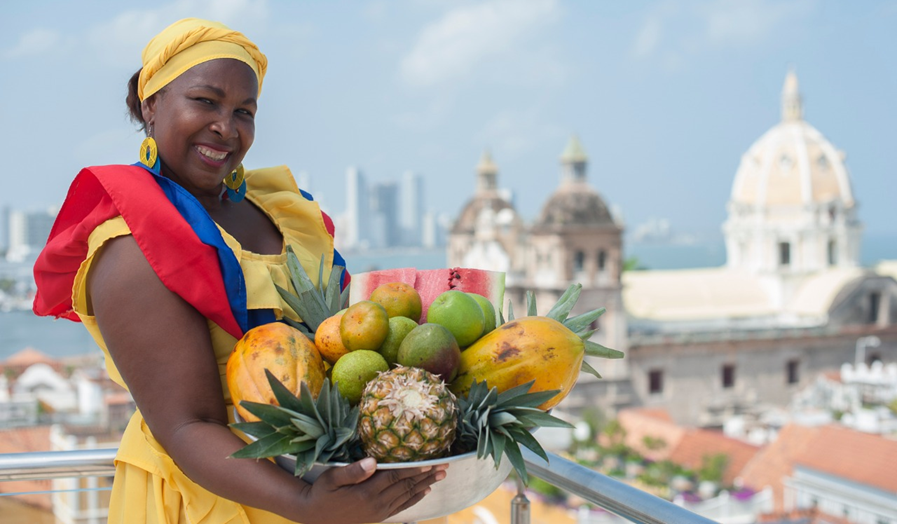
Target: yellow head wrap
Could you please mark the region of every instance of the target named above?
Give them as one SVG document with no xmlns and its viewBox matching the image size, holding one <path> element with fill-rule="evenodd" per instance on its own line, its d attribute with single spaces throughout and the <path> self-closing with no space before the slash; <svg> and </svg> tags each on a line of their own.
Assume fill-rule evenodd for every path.
<svg viewBox="0 0 897 524">
<path fill-rule="evenodd" d="M 253 43 L 241 33 L 230 29 L 220 23 L 193 18 L 188 18 L 173 23 L 152 39 L 147 45 L 142 53 L 143 67 L 139 75 L 138 88 L 138 97 L 142 101 L 158 91 L 189 69 L 199 64 L 213 59 L 228 58 L 239 60 L 250 66 L 256 74 L 260 93 L 267 66 L 267 59 Z"/>
</svg>

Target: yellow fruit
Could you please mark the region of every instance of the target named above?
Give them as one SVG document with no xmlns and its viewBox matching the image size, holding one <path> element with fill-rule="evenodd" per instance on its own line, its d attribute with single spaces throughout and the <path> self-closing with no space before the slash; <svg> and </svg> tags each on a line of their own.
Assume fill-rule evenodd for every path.
<svg viewBox="0 0 897 524">
<path fill-rule="evenodd" d="M 422 309 L 422 302 L 420 296 L 413 286 L 402 282 L 394 282 L 381 285 L 374 290 L 370 296 L 370 300 L 383 306 L 387 312 L 389 318 L 400 316 L 409 318 L 417 322 L 420 320 Z"/>
<path fill-rule="evenodd" d="M 254 422 L 260 420 L 239 405 L 242 400 L 271 404 L 277 404 L 265 374 L 266 368 L 291 391 L 296 395 L 300 395 L 300 383 L 306 382 L 310 391 L 315 395 L 320 391 L 325 375 L 324 363 L 314 344 L 301 332 L 283 323 L 275 322 L 252 328 L 235 344 L 234 350 L 227 361 L 226 378 L 232 401 L 244 421 Z"/>
<path fill-rule="evenodd" d="M 349 351 L 364 350 L 377 351 L 387 337 L 389 329 L 389 318 L 387 312 L 381 305 L 371 301 L 362 301 L 350 306 L 343 315 L 340 321 L 340 333 L 343 344 Z"/>
<path fill-rule="evenodd" d="M 460 397 L 465 397 L 474 379 L 478 382 L 486 381 L 489 387 L 497 387 L 499 392 L 535 380 L 530 392 L 560 390 L 559 394 L 537 407 L 547 410 L 557 405 L 570 391 L 577 380 L 584 356 L 585 348 L 581 338 L 558 321 L 545 317 L 525 317 L 507 323 L 486 335 L 462 352 L 459 372 L 450 389 Z"/>
<path fill-rule="evenodd" d="M 338 359 L 350 351 L 344 346 L 340 333 L 340 323 L 343 313 L 339 313 L 330 317 L 320 324 L 315 334 L 315 345 L 320 353 L 324 360 L 331 364 L 336 363 Z"/>
</svg>

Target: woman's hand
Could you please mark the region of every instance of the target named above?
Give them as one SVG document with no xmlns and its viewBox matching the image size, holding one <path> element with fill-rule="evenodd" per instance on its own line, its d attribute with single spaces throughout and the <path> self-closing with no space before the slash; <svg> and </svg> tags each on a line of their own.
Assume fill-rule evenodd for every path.
<svg viewBox="0 0 897 524">
<path fill-rule="evenodd" d="M 432 484 L 444 478 L 447 464 L 436 467 L 410 468 L 376 471 L 376 461 L 372 458 L 367 458 L 344 467 L 329 469 L 303 492 L 305 499 L 303 506 L 316 511 L 306 512 L 296 519 L 306 524 L 355 524 L 381 521 L 416 504 L 429 492 Z"/>
</svg>

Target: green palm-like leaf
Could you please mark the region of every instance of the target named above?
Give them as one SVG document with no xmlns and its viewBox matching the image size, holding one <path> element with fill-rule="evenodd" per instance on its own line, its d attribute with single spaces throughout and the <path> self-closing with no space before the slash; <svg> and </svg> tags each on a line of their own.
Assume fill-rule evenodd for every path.
<svg viewBox="0 0 897 524">
<path fill-rule="evenodd" d="M 584 359 L 581 366 L 582 370 L 591 374 L 597 378 L 600 379 L 602 378 L 598 371 L 596 370 Z"/>
<path fill-rule="evenodd" d="M 584 341 L 586 355 L 611 359 L 616 359 L 623 358 L 624 354 L 620 351 L 612 349 L 590 341 Z"/>
<path fill-rule="evenodd" d="M 537 307 L 535 295 L 533 291 L 527 291 L 526 294 L 527 316 L 533 317 L 538 315 L 537 311 Z"/>
<path fill-rule="evenodd" d="M 564 293 L 546 315 L 547 317 L 562 323 L 566 320 L 570 312 L 578 300 L 583 287 L 579 284 L 572 284 Z"/>
<path fill-rule="evenodd" d="M 578 335 L 590 327 L 592 323 L 599 318 L 606 312 L 606 308 L 602 307 L 571 318 L 567 318 L 563 323 L 566 327 Z"/>
</svg>

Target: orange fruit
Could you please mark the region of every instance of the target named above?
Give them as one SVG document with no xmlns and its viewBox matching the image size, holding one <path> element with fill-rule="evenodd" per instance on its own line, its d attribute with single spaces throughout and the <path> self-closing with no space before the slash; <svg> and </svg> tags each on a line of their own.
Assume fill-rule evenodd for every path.
<svg viewBox="0 0 897 524">
<path fill-rule="evenodd" d="M 314 341 L 319 352 L 326 362 L 333 364 L 342 356 L 350 352 L 344 345 L 340 333 L 340 321 L 343 315 L 342 313 L 338 313 L 330 317 L 320 324 L 315 334 Z"/>
<path fill-rule="evenodd" d="M 340 320 L 339 332 L 343 344 L 348 351 L 365 350 L 377 351 L 387 337 L 389 330 L 389 318 L 387 312 L 380 304 L 370 301 L 360 301 L 348 308 Z"/>
<path fill-rule="evenodd" d="M 389 318 L 400 316 L 409 318 L 417 322 L 420 320 L 422 309 L 422 302 L 420 296 L 413 286 L 400 282 L 393 282 L 384 284 L 376 288 L 370 296 L 370 300 L 383 306 L 387 312 Z"/>
</svg>

